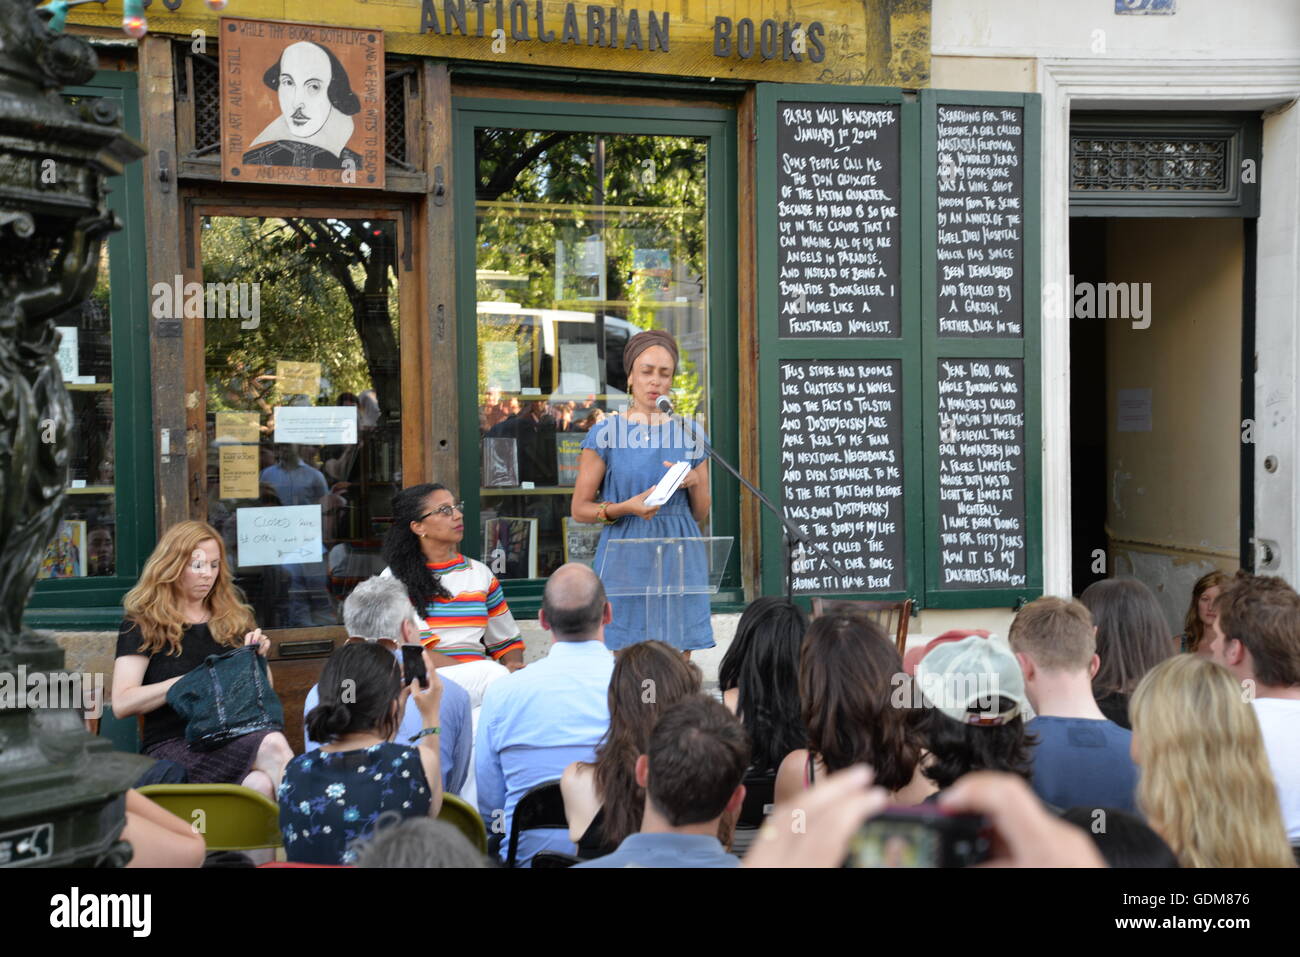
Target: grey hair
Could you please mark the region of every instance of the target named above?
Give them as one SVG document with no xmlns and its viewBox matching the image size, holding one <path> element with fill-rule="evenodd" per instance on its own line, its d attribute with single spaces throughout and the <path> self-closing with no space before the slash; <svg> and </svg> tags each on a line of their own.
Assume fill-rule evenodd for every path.
<svg viewBox="0 0 1300 957">
<path fill-rule="evenodd" d="M 388 638 L 400 641 L 402 621 L 413 619 L 413 609 L 405 587 L 397 578 L 374 576 L 363 582 L 354 589 L 345 602 L 343 611 L 344 623 L 349 636 L 370 639 Z"/>
<path fill-rule="evenodd" d="M 352 844 L 352 848 L 358 853 L 357 866 L 363 868 L 485 868 L 488 862 L 458 829 L 445 821 L 423 817 L 396 819 L 396 812 L 390 811 L 380 816 L 376 823 L 373 838 Z"/>
</svg>

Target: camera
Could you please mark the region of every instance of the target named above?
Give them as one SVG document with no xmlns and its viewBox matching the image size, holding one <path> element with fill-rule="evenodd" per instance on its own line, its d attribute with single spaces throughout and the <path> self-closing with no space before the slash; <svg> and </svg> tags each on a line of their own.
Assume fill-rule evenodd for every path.
<svg viewBox="0 0 1300 957">
<path fill-rule="evenodd" d="M 953 868 L 970 866 L 987 860 L 990 854 L 990 828 L 983 815 L 951 814 L 933 805 L 921 805 L 916 807 L 892 808 L 866 822 L 851 841 L 847 866 L 866 868 Z"/>
</svg>

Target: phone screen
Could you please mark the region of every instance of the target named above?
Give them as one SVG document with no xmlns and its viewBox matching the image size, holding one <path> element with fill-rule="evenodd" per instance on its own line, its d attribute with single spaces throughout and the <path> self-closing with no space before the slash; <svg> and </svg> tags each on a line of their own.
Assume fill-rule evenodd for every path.
<svg viewBox="0 0 1300 957">
<path fill-rule="evenodd" d="M 412 680 L 418 680 L 421 689 L 427 689 L 429 685 L 427 670 L 423 655 L 423 648 L 418 645 L 402 645 L 403 674 L 403 685 L 409 685 Z"/>
</svg>

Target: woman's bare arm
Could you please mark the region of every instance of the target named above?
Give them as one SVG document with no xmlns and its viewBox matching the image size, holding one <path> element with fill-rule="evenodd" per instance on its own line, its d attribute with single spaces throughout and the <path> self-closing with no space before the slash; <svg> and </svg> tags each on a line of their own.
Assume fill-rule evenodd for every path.
<svg viewBox="0 0 1300 957">
<path fill-rule="evenodd" d="M 142 684 L 149 662 L 149 656 L 132 654 L 119 657 L 115 660 L 113 675 L 111 705 L 116 716 L 124 717 L 152 712 L 165 704 L 168 691 L 182 676 L 151 684 Z"/>
<path fill-rule="evenodd" d="M 571 516 L 576 522 L 597 523 L 601 521 L 596 500 L 606 469 L 605 463 L 597 452 L 591 449 L 582 449 L 579 462 L 579 470 L 572 497 Z M 618 517 L 610 514 L 610 518 Z"/>
</svg>

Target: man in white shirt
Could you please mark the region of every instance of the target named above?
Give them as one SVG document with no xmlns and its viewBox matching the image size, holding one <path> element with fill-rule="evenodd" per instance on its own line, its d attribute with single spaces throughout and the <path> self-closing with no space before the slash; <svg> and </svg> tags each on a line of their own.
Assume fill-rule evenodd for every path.
<svg viewBox="0 0 1300 957">
<path fill-rule="evenodd" d="M 1300 846 L 1300 597 L 1281 577 L 1241 575 L 1216 599 L 1217 614 L 1206 656 L 1228 668 L 1242 683 L 1244 693 L 1249 695 L 1259 720 L 1290 843 Z"/>
</svg>

